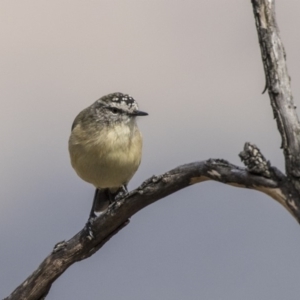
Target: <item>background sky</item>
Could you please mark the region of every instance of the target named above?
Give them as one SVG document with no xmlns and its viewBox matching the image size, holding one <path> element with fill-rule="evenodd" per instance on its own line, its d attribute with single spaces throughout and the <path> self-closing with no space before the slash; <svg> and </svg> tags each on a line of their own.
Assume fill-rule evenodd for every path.
<svg viewBox="0 0 300 300">
<path fill-rule="evenodd" d="M 265 83 L 256 30 L 250 1 L 159 0 L 28 0 L 24 1 L 0 0 L 0 90 L 0 136 L 1 140 L 0 171 L 0 299 L 8 296 L 27 276 L 33 272 L 59 241 L 70 238 L 82 228 L 86 221 L 91 207 L 94 188 L 77 177 L 69 162 L 67 144 L 72 122 L 77 113 L 103 95 L 113 92 L 129 93 L 139 102 L 140 109 L 148 112 L 149 116 L 138 121 L 144 137 L 143 163 L 129 185 L 130 190 L 135 188 L 150 176 L 161 174 L 181 164 L 213 158 L 222 158 L 241 166 L 238 154 L 247 140 L 257 144 L 272 163 L 284 171 L 283 157 L 280 148 L 280 138 L 272 113 L 267 93 L 262 95 Z M 300 291 L 299 279 L 300 273 L 299 251 L 300 245 L 299 225 L 286 210 L 273 200 L 258 192 L 235 188 L 213 182 L 205 182 L 180 191 L 148 207 L 132 217 L 130 224 L 115 236 L 94 256 L 70 267 L 54 284 L 47 299 L 103 299 L 144 300 L 219 299 L 224 300 L 247 299 L 298 299 Z M 286 50 L 294 97 L 297 104 L 300 92 L 299 52 L 300 2 L 295 0 L 277 1 L 277 18 Z"/>
</svg>

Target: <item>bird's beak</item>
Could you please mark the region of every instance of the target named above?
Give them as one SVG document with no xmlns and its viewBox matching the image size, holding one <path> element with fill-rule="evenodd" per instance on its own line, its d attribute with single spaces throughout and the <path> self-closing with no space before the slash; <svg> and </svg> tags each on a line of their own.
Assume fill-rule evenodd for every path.
<svg viewBox="0 0 300 300">
<path fill-rule="evenodd" d="M 133 116 L 147 116 L 148 114 L 148 113 L 141 111 L 137 110 L 131 113 Z"/>
</svg>

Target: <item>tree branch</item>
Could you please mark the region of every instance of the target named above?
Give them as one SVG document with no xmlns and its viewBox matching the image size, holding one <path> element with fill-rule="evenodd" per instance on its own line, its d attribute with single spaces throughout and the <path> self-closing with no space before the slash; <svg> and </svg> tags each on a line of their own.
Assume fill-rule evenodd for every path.
<svg viewBox="0 0 300 300">
<path fill-rule="evenodd" d="M 253 9 L 262 57 L 266 79 L 266 83 L 268 90 L 275 119 L 282 138 L 282 146 L 285 158 L 286 171 L 296 187 L 300 192 L 299 176 L 300 178 L 300 141 L 299 137 L 300 131 L 300 126 L 293 98 L 291 91 L 290 80 L 287 69 L 285 52 L 284 47 L 279 35 L 279 30 L 276 22 L 275 13 L 275 0 L 252 0 Z"/>
<path fill-rule="evenodd" d="M 253 174 L 246 169 L 234 165 L 224 160 L 216 159 L 212 159 L 205 161 L 192 163 L 180 166 L 160 176 L 154 176 L 147 180 L 139 187 L 135 190 L 131 192 L 124 198 L 112 204 L 105 213 L 101 215 L 93 222 L 92 227 L 94 234 L 94 239 L 90 240 L 85 227 L 68 241 L 63 241 L 56 244 L 52 252 L 40 265 L 37 270 L 24 281 L 6 300 L 22 300 L 20 299 L 32 300 L 41 299 L 46 296 L 53 282 L 71 265 L 92 255 L 97 251 L 114 235 L 121 229 L 129 223 L 128 219 L 140 210 L 154 202 L 191 185 L 209 180 L 212 180 L 237 187 L 253 189 L 264 193 L 270 196 L 283 205 L 291 213 L 295 216 L 293 212 L 287 204 L 287 193 L 290 193 L 287 188 L 284 175 L 274 168 L 268 165 L 267 172 L 267 177 L 260 174 Z M 248 147 L 252 145 L 247 143 Z"/>
</svg>

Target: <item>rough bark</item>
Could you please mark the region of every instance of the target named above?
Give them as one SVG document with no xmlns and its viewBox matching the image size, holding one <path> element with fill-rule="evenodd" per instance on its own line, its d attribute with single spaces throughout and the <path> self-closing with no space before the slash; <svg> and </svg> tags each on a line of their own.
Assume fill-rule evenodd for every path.
<svg viewBox="0 0 300 300">
<path fill-rule="evenodd" d="M 275 0 L 252 0 L 254 14 L 265 74 L 266 80 L 266 88 L 268 91 L 273 112 L 282 141 L 281 147 L 283 151 L 285 162 L 286 175 L 287 181 L 291 182 L 297 191 L 295 196 L 292 192 L 286 202 L 289 207 L 299 219 L 299 208 L 300 204 L 299 200 L 300 186 L 300 126 L 293 98 L 291 91 L 290 78 L 287 71 L 286 56 L 285 50 L 279 34 L 279 29 L 276 21 L 275 4 Z"/>
<path fill-rule="evenodd" d="M 287 69 L 285 49 L 279 35 L 279 31 L 275 16 L 275 7 L 274 0 L 252 0 L 254 14 L 259 41 L 266 78 L 266 83 L 273 111 L 282 140 L 282 146 L 285 159 L 286 173 L 293 182 L 300 192 L 299 180 L 300 176 L 300 126 L 291 90 L 290 79 Z"/>
<path fill-rule="evenodd" d="M 85 227 L 68 241 L 63 241 L 56 244 L 53 250 L 40 265 L 10 296 L 4 299 L 32 300 L 43 299 L 47 296 L 53 282 L 72 264 L 89 257 L 99 250 L 111 237 L 129 223 L 129 218 L 140 210 L 154 202 L 191 185 L 209 180 L 212 180 L 237 187 L 253 189 L 265 193 L 280 203 L 300 222 L 299 204 L 300 194 L 300 126 L 293 101 L 290 85 L 290 79 L 287 72 L 285 51 L 280 39 L 275 17 L 274 0 L 252 0 L 255 20 L 266 78 L 266 87 L 270 96 L 271 104 L 280 134 L 282 138 L 282 145 L 286 168 L 286 174 L 282 173 L 268 162 L 255 145 L 246 143 L 240 156 L 246 168 L 235 166 L 224 160 L 218 159 L 211 159 L 180 166 L 160 176 L 154 176 L 144 182 L 141 186 L 110 206 L 106 212 L 98 217 L 91 226 L 95 238 L 90 238 Z"/>
</svg>

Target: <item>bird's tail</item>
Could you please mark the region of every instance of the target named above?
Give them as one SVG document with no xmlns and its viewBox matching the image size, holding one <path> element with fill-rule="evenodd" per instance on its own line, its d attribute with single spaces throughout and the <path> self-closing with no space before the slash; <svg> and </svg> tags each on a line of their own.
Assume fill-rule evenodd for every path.
<svg viewBox="0 0 300 300">
<path fill-rule="evenodd" d="M 128 192 L 127 191 L 127 186 L 125 185 L 121 187 L 116 189 L 98 189 L 98 187 L 95 191 L 93 203 L 90 214 L 90 218 L 92 218 L 97 216 L 101 213 L 102 213 L 107 209 L 110 204 L 116 200 L 116 198 L 125 196 Z"/>
<path fill-rule="evenodd" d="M 106 210 L 111 202 L 111 198 L 110 191 L 107 189 L 96 189 L 95 191 L 92 208 L 91 207 L 90 218 L 92 218 L 98 216 L 98 215 Z"/>
<path fill-rule="evenodd" d="M 86 224 L 87 236 L 90 240 L 94 238 L 94 234 L 92 229 L 92 225 L 94 221 L 101 213 L 105 212 L 110 204 L 124 197 L 128 194 L 127 185 L 124 185 L 119 188 L 113 189 L 100 189 L 96 188 L 94 196 L 93 203 L 89 217 L 88 221 Z M 129 223 L 127 219 L 126 224 Z"/>
</svg>

